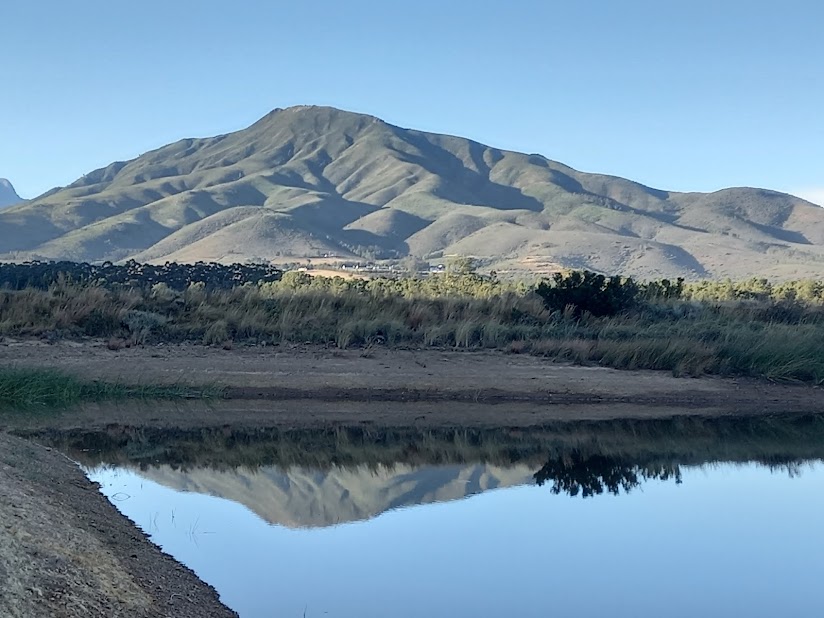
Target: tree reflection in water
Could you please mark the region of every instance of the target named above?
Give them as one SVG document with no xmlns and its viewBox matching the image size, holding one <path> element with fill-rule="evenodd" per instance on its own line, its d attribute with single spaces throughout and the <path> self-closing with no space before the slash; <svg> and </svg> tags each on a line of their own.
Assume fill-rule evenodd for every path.
<svg viewBox="0 0 824 618">
<path fill-rule="evenodd" d="M 565 493 L 576 497 L 580 492 L 584 498 L 608 492 L 619 496 L 622 489 L 626 494 L 646 480 L 659 480 L 664 481 L 672 479 L 678 484 L 683 482 L 679 466 L 672 464 L 648 463 L 632 463 L 625 459 L 597 454 L 585 456 L 580 451 L 576 450 L 559 458 L 551 458 L 533 475 L 539 487 L 549 482 L 553 484 L 551 490 L 554 494 Z"/>
</svg>

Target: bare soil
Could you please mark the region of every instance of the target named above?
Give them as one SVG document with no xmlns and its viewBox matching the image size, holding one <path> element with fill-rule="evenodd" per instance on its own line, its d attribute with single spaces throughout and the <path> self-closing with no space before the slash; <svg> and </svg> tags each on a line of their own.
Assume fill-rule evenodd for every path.
<svg viewBox="0 0 824 618">
<path fill-rule="evenodd" d="M 52 450 L 0 433 L 0 616 L 11 618 L 94 618 L 98 617 L 183 618 L 226 618 L 237 615 L 221 604 L 215 591 L 197 578 L 195 574 L 159 550 L 129 521 L 114 508 L 74 463 Z"/>
<path fill-rule="evenodd" d="M 0 366 L 52 367 L 87 378 L 150 384 L 224 384 L 230 402 L 199 411 L 193 419 L 191 410 L 185 413 L 187 422 L 213 424 L 247 422 L 272 425 L 370 421 L 399 425 L 422 422 L 421 416 L 453 425 L 476 424 L 480 418 L 506 425 L 515 423 L 526 408 L 534 422 L 582 418 L 649 417 L 688 413 L 705 415 L 824 411 L 823 390 L 806 385 L 775 384 L 755 379 L 681 378 L 665 372 L 620 370 L 566 365 L 531 356 L 510 355 L 494 351 L 418 350 L 343 350 L 314 346 L 239 347 L 232 350 L 192 345 L 160 345 L 110 351 L 102 341 L 52 343 L 8 340 L 0 343 Z M 138 406 L 104 406 L 93 407 L 75 418 L 98 423 L 127 421 L 131 414 L 136 425 L 158 416 Z M 174 406 L 163 405 L 164 414 L 175 415 Z"/>
</svg>

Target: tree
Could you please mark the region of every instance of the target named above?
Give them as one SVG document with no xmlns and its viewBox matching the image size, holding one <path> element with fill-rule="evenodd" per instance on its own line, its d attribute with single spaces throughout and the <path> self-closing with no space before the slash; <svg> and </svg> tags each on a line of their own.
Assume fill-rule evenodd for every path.
<svg viewBox="0 0 824 618">
<path fill-rule="evenodd" d="M 449 274 L 464 275 L 473 274 L 477 267 L 474 259 L 467 256 L 452 256 L 447 260 L 446 269 Z"/>
</svg>

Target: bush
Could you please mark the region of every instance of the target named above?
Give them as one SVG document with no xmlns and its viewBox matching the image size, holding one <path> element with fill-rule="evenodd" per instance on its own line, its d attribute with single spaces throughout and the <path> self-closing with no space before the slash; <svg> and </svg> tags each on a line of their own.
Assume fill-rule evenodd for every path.
<svg viewBox="0 0 824 618">
<path fill-rule="evenodd" d="M 167 320 L 165 316 L 159 314 L 138 310 L 132 310 L 127 313 L 123 320 L 123 324 L 128 330 L 132 337 L 133 342 L 140 344 L 145 343 L 149 336 L 160 327 L 166 324 Z"/>
<path fill-rule="evenodd" d="M 547 308 L 554 311 L 563 311 L 568 307 L 572 307 L 575 315 L 579 316 L 585 312 L 597 317 L 617 315 L 630 309 L 635 306 L 639 293 L 639 286 L 630 278 L 626 279 L 616 276 L 607 278 L 603 275 L 587 271 L 575 271 L 567 274 L 556 273 L 550 282 L 542 281 L 535 290 L 543 300 Z"/>
<path fill-rule="evenodd" d="M 120 328 L 119 320 L 114 315 L 105 312 L 99 308 L 94 308 L 85 316 L 78 320 L 77 325 L 82 329 L 84 334 L 91 337 L 103 337 L 111 335 L 118 332 Z"/>
</svg>

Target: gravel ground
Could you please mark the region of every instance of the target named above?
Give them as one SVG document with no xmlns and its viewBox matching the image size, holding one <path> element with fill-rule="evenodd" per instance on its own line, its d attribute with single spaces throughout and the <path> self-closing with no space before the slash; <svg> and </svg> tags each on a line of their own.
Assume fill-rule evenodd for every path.
<svg viewBox="0 0 824 618">
<path fill-rule="evenodd" d="M 0 616 L 7 618 L 111 618 L 120 617 L 151 618 L 226 618 L 237 615 L 221 604 L 215 591 L 197 578 L 195 574 L 162 552 L 108 502 L 75 464 L 59 453 L 0 433 Z"/>
</svg>

